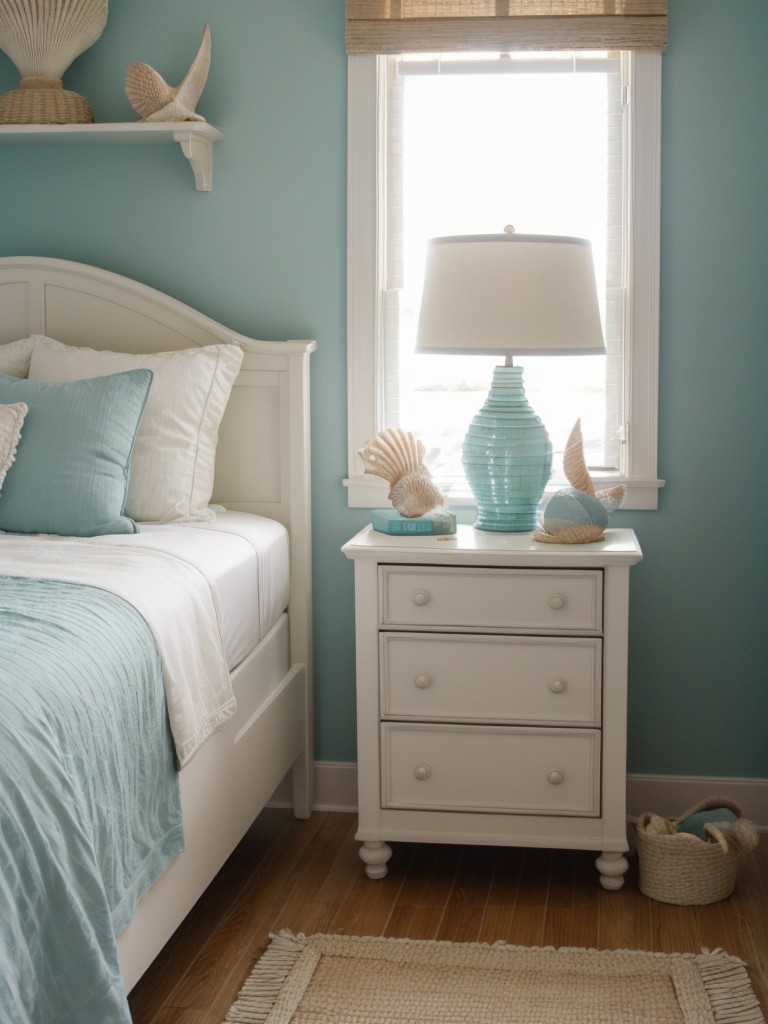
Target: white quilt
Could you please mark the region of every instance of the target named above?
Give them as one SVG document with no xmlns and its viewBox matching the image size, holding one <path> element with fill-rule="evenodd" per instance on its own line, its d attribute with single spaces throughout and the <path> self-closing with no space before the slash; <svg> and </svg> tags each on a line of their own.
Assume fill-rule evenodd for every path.
<svg viewBox="0 0 768 1024">
<path fill-rule="evenodd" d="M 0 574 L 62 581 L 87 585 L 106 590 L 131 603 L 146 621 L 154 635 L 162 661 L 170 722 L 180 767 L 188 762 L 206 738 L 236 712 L 236 703 L 225 659 L 216 591 L 197 568 L 164 552 L 141 546 L 135 535 L 78 539 L 49 536 L 31 538 L 5 535 L 0 537 Z"/>
</svg>

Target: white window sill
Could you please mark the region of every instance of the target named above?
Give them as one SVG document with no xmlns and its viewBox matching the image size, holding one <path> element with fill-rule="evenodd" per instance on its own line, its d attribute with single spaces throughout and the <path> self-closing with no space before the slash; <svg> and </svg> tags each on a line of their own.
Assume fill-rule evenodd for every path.
<svg viewBox="0 0 768 1024">
<path fill-rule="evenodd" d="M 610 477 L 593 474 L 593 481 L 597 489 L 605 489 L 623 483 L 627 489 L 627 494 L 621 506 L 622 510 L 654 510 L 658 508 L 658 490 L 665 485 L 663 480 L 655 479 L 623 479 L 617 476 Z M 347 478 L 343 482 L 347 490 L 348 508 L 380 508 L 389 506 L 388 495 L 389 486 L 385 481 L 371 475 Z M 469 492 L 450 491 L 446 496 L 448 506 L 456 508 L 474 506 L 474 499 Z M 549 494 L 560 488 L 553 486 L 546 489 Z"/>
</svg>

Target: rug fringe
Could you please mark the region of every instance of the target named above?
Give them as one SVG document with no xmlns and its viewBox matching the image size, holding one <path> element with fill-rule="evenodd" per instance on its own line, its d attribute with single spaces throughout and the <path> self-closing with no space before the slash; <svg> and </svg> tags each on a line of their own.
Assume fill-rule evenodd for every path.
<svg viewBox="0 0 768 1024">
<path fill-rule="evenodd" d="M 249 977 L 241 989 L 237 999 L 229 1009 L 225 1021 L 247 1022 L 257 1024 L 266 1020 L 274 1005 L 289 974 L 307 944 L 306 937 L 303 933 L 294 934 L 288 930 L 283 930 L 278 933 L 269 935 L 271 943 L 255 965 Z"/>
<path fill-rule="evenodd" d="M 717 1024 L 765 1024 L 765 1019 L 751 986 L 746 966 L 740 959 L 729 955 L 721 950 L 716 950 L 711 953 L 705 953 L 696 957 L 701 977 L 708 995 Z"/>
</svg>

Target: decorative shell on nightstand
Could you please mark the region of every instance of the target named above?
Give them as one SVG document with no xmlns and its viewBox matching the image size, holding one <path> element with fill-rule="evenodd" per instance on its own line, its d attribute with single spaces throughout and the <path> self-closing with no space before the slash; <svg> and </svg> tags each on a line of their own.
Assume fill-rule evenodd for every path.
<svg viewBox="0 0 768 1024">
<path fill-rule="evenodd" d="M 540 542 L 557 543 L 586 543 L 598 540 L 603 536 L 610 512 L 619 506 L 625 495 L 625 487 L 621 485 L 607 490 L 596 492 L 584 458 L 581 421 L 577 419 L 566 444 L 563 460 L 563 466 L 566 477 L 572 486 L 557 492 L 549 499 L 542 518 L 540 531 L 534 532 L 533 539 Z"/>
<path fill-rule="evenodd" d="M 145 63 L 134 63 L 129 66 L 125 80 L 125 92 L 132 106 L 144 122 L 195 121 L 206 121 L 204 117 L 194 112 L 205 86 L 210 66 L 211 52 L 211 37 L 209 25 L 206 24 L 198 53 L 180 84 L 176 87 L 171 87 L 158 72 Z"/>
<path fill-rule="evenodd" d="M 423 515 L 444 503 L 444 496 L 433 480 L 429 471 L 424 464 L 425 445 L 411 433 L 398 428 L 390 428 L 379 433 L 357 452 L 366 465 L 364 472 L 381 477 L 390 484 L 389 498 L 396 510 L 405 518 L 413 518 Z"/>
<path fill-rule="evenodd" d="M 89 123 L 93 121 L 93 112 L 88 101 L 79 94 L 63 89 L 62 77 L 71 63 L 100 37 L 106 24 L 108 7 L 107 0 L 0 0 L 0 47 L 15 65 L 21 77 L 19 87 L 4 94 L 0 99 L 0 124 L 54 124 Z"/>
</svg>

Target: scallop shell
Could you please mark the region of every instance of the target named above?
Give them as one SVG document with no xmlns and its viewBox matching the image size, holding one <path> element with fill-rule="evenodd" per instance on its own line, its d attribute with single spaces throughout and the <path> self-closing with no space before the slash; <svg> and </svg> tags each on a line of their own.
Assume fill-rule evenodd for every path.
<svg viewBox="0 0 768 1024">
<path fill-rule="evenodd" d="M 444 503 L 444 496 L 433 480 L 423 461 L 425 450 L 424 444 L 411 433 L 398 428 L 391 428 L 381 432 L 357 452 L 365 464 L 365 473 L 381 477 L 390 484 L 389 498 L 396 510 L 405 518 L 415 518 Z"/>
<path fill-rule="evenodd" d="M 414 518 L 425 514 L 444 503 L 444 496 L 440 490 L 433 481 L 428 471 L 406 473 L 390 490 L 389 497 L 395 509 L 405 518 Z"/>
<path fill-rule="evenodd" d="M 210 27 L 206 23 L 198 53 L 180 84 L 176 87 L 171 87 L 158 72 L 145 63 L 134 63 L 129 66 L 125 79 L 125 92 L 132 106 L 144 122 L 163 121 L 205 121 L 204 117 L 195 113 L 195 108 L 205 86 L 210 66 L 211 52 L 211 40 Z"/>
<path fill-rule="evenodd" d="M 573 487 L 578 490 L 593 496 L 595 495 L 594 486 L 585 461 L 583 451 L 583 439 L 581 429 L 581 422 L 579 418 L 573 427 L 566 444 L 563 457 L 563 467 L 566 478 Z"/>
<path fill-rule="evenodd" d="M 0 47 L 14 63 L 22 77 L 46 77 L 61 79 L 64 73 L 77 56 L 96 42 L 103 31 L 107 20 L 108 0 L 0 0 Z"/>
</svg>

